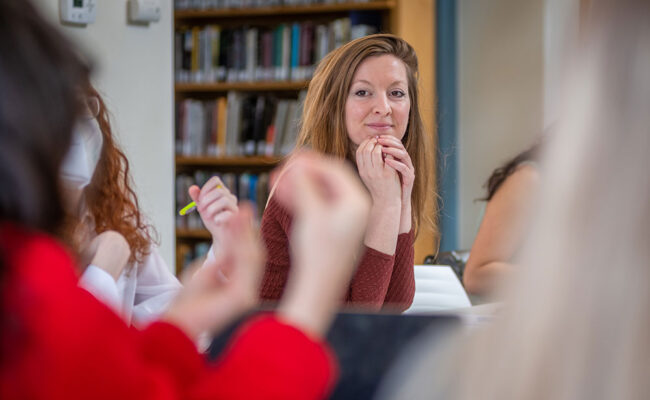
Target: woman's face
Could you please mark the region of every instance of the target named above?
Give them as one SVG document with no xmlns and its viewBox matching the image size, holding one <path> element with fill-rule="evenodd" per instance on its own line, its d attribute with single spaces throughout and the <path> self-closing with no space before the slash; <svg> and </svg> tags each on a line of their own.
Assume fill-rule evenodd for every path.
<svg viewBox="0 0 650 400">
<path fill-rule="evenodd" d="M 367 57 L 359 66 L 353 78 L 346 102 L 345 109 L 345 122 L 348 135 L 355 148 L 367 138 L 382 135 L 389 135 L 394 136 L 401 140 L 405 134 L 409 119 L 410 105 L 406 68 L 403 62 L 394 56 L 389 55 Z"/>
</svg>

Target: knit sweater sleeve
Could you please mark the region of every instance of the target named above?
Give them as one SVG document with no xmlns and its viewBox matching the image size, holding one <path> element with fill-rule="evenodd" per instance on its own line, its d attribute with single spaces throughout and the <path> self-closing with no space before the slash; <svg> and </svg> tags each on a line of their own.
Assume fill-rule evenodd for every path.
<svg viewBox="0 0 650 400">
<path fill-rule="evenodd" d="M 395 255 L 389 255 L 365 246 L 363 254 L 351 282 L 346 301 L 360 307 L 370 310 L 378 310 L 382 307 L 389 285 L 395 259 Z"/>
<path fill-rule="evenodd" d="M 368 247 L 366 247 L 351 283 L 346 301 L 371 310 L 387 309 L 401 312 L 408 308 L 412 302 L 415 290 L 413 263 L 414 256 L 413 241 L 413 231 L 399 235 L 395 255 L 389 255 Z"/>
<path fill-rule="evenodd" d="M 383 308 L 395 311 L 403 312 L 412 304 L 415 292 L 414 263 L 414 233 L 412 229 L 410 232 L 401 234 L 398 237 L 394 264 L 389 286 L 386 295 Z"/>
<path fill-rule="evenodd" d="M 267 300 L 276 301 L 280 299 L 288 278 L 290 266 L 290 259 L 289 240 L 292 218 L 288 211 L 278 203 L 274 197 L 271 197 L 262 217 L 261 228 L 261 234 L 267 250 L 267 258 L 264 275 L 262 281 L 260 296 L 262 300 Z"/>
</svg>

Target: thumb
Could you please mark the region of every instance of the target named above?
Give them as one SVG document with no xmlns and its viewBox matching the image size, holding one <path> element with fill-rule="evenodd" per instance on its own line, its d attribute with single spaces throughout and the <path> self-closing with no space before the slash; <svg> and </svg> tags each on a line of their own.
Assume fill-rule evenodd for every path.
<svg viewBox="0 0 650 400">
<path fill-rule="evenodd" d="M 192 185 L 188 190 L 188 193 L 194 202 L 198 202 L 198 200 L 200 192 L 200 188 L 196 185 Z"/>
</svg>

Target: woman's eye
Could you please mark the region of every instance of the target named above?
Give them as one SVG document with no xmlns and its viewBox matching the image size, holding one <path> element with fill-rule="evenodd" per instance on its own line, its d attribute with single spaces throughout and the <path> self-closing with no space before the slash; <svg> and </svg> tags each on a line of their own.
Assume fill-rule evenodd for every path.
<svg viewBox="0 0 650 400">
<path fill-rule="evenodd" d="M 405 96 L 407 94 L 401 90 L 394 90 L 390 92 L 391 96 L 400 98 Z"/>
<path fill-rule="evenodd" d="M 365 96 L 369 93 L 365 90 L 358 90 L 353 93 L 357 96 Z"/>
</svg>

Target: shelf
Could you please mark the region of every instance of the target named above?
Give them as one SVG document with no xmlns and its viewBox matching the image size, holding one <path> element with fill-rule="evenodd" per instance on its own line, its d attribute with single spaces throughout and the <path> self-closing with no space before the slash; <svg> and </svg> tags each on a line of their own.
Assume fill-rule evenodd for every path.
<svg viewBox="0 0 650 400">
<path fill-rule="evenodd" d="M 215 92 L 225 92 L 233 90 L 240 91 L 290 91 L 297 91 L 308 87 L 308 81 L 256 81 L 254 82 L 230 82 L 208 83 L 179 83 L 175 84 L 175 91 L 178 93 Z"/>
<path fill-rule="evenodd" d="M 284 157 L 270 157 L 262 156 L 240 157 L 224 157 L 202 156 L 176 156 L 175 161 L 177 166 L 208 166 L 213 167 L 236 166 L 240 166 L 244 167 L 249 166 L 257 167 L 262 166 L 274 167 L 282 161 Z"/>
<path fill-rule="evenodd" d="M 389 10 L 395 7 L 395 0 L 382 0 L 378 1 L 372 1 L 364 3 L 352 2 L 341 4 L 319 4 L 295 6 L 240 8 L 211 9 L 203 10 L 174 10 L 175 21 L 210 18 L 249 17 L 267 17 L 271 15 L 310 14 L 334 13 L 341 12 L 363 10 Z"/>
<path fill-rule="evenodd" d="M 186 229 L 176 228 L 176 239 L 191 239 L 210 240 L 212 239 L 211 235 L 209 231 L 204 229 Z"/>
</svg>

